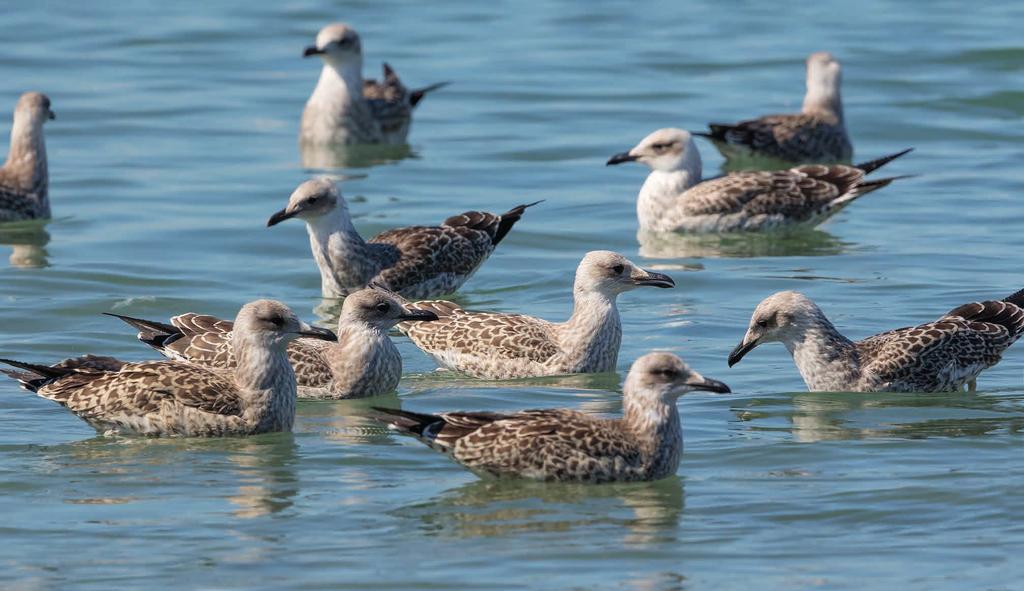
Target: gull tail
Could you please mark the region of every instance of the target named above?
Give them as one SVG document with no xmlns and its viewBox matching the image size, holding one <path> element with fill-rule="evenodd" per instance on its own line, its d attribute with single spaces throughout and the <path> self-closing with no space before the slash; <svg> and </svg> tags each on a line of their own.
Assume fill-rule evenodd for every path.
<svg viewBox="0 0 1024 591">
<path fill-rule="evenodd" d="M 1024 289 L 1022 289 L 1003 299 L 1003 301 L 1013 304 L 1019 307 L 1024 308 Z"/>
<path fill-rule="evenodd" d="M 914 148 L 909 148 L 902 151 L 862 163 L 854 165 L 854 167 L 863 171 L 865 175 L 869 174 L 896 159 L 914 150 Z"/>
<path fill-rule="evenodd" d="M 104 314 L 121 320 L 138 330 L 138 340 L 158 350 L 161 350 L 171 343 L 182 337 L 183 333 L 176 327 L 172 325 L 160 322 L 126 316 L 108 312 L 104 312 Z"/>
<path fill-rule="evenodd" d="M 728 132 L 736 126 L 729 124 L 709 123 L 708 125 L 709 131 L 690 131 L 691 135 L 707 138 L 713 140 L 724 141 Z"/>
<path fill-rule="evenodd" d="M 545 200 L 540 200 L 532 203 L 519 205 L 500 215 L 500 221 L 498 227 L 492 240 L 493 244 L 497 246 L 519 220 L 527 208 L 537 205 Z"/>
<path fill-rule="evenodd" d="M 23 362 L 0 358 L 0 362 L 25 371 L 17 371 L 0 368 L 0 372 L 18 381 L 23 388 L 32 392 L 37 392 L 39 388 L 55 380 L 70 374 L 75 373 L 74 369 L 61 368 Z"/>
<path fill-rule="evenodd" d="M 417 413 L 398 409 L 372 406 L 374 413 L 369 415 L 373 419 L 380 421 L 399 431 L 421 438 L 427 437 L 424 432 L 429 426 L 443 421 L 442 417 L 423 413 Z"/>
<path fill-rule="evenodd" d="M 412 90 L 410 93 L 410 104 L 414 107 L 424 98 L 426 94 L 447 86 L 451 84 L 451 80 L 437 83 L 418 89 Z"/>
</svg>

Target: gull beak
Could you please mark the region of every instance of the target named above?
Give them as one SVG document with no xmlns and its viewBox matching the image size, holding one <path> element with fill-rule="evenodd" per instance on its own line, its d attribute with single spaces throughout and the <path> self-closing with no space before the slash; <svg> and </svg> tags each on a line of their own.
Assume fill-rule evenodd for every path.
<svg viewBox="0 0 1024 591">
<path fill-rule="evenodd" d="M 756 338 L 747 343 L 745 339 L 728 355 L 728 366 L 731 367 L 738 363 L 745 355 L 758 346 L 759 342 Z"/>
<path fill-rule="evenodd" d="M 630 278 L 636 286 L 647 286 L 663 288 L 670 288 L 675 287 L 674 279 L 664 274 L 637 268 Z"/>
<path fill-rule="evenodd" d="M 273 214 L 268 220 L 267 227 L 271 227 L 279 223 L 294 217 L 299 213 L 298 209 L 290 211 L 286 208 Z"/>
<path fill-rule="evenodd" d="M 308 57 L 316 55 L 321 55 L 325 53 L 322 49 L 320 49 L 315 46 L 309 46 L 304 49 L 303 54 L 303 58 Z"/>
<path fill-rule="evenodd" d="M 328 329 L 313 326 L 305 323 L 300 323 L 300 330 L 296 333 L 301 337 L 306 338 L 310 338 L 329 341 L 337 341 L 337 335 L 332 331 Z"/>
<path fill-rule="evenodd" d="M 698 376 L 686 382 L 686 385 L 695 390 L 706 391 L 721 394 L 727 394 L 731 393 L 731 389 L 723 382 L 701 376 Z"/>
<path fill-rule="evenodd" d="M 416 321 L 431 321 L 438 320 L 438 316 L 432 311 L 422 310 L 411 308 L 405 308 L 402 315 L 398 317 L 401 322 Z"/>
<path fill-rule="evenodd" d="M 637 160 L 638 156 L 633 155 L 628 152 L 624 152 L 613 155 L 606 163 L 606 166 L 615 165 L 627 162 L 632 162 Z"/>
<path fill-rule="evenodd" d="M 48 119 L 50 120 L 54 120 L 56 119 L 56 115 L 54 111 L 50 110 L 48 112 Z"/>
</svg>

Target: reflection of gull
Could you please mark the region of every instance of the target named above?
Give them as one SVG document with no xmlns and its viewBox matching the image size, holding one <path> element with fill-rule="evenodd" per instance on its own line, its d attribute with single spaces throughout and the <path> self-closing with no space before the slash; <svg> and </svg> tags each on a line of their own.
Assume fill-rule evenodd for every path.
<svg viewBox="0 0 1024 591">
<path fill-rule="evenodd" d="M 302 166 L 309 169 L 364 168 L 395 162 L 411 157 L 415 157 L 410 146 L 405 144 L 399 145 L 358 145 L 354 146 L 311 144 L 301 144 L 300 149 Z"/>
<path fill-rule="evenodd" d="M 290 507 L 298 491 L 298 481 L 295 472 L 297 446 L 292 436 L 287 434 L 258 440 L 248 439 L 238 441 L 231 445 L 228 458 L 235 466 L 238 484 L 238 493 L 227 498 L 238 507 L 234 512 L 235 516 L 242 518 L 253 518 L 277 513 Z"/>
<path fill-rule="evenodd" d="M 752 232 L 717 234 L 690 234 L 639 230 L 637 236 L 640 246 L 640 255 L 646 258 L 735 258 L 793 256 L 830 256 L 843 253 L 848 244 L 823 231 L 806 228 L 793 228 L 792 231 L 767 234 Z"/>
<path fill-rule="evenodd" d="M 839 62 L 828 52 L 815 52 L 807 58 L 806 92 L 801 113 L 766 116 L 733 124 L 709 124 L 710 131 L 699 135 L 709 138 L 727 159 L 767 158 L 777 162 L 800 163 L 827 162 L 849 162 L 853 151 L 845 126 L 840 90 L 841 80 L 841 68 Z"/>
<path fill-rule="evenodd" d="M 45 221 L 27 221 L 10 224 L 6 224 L 0 227 L 0 244 L 12 246 L 12 251 L 9 258 L 10 266 L 24 268 L 40 268 L 48 265 L 46 246 L 50 239 L 50 235 L 45 229 Z"/>
<path fill-rule="evenodd" d="M 1024 289 L 1000 301 L 974 302 L 957 307 L 934 322 L 892 330 L 854 342 L 842 335 L 813 301 L 796 291 L 779 292 L 763 300 L 753 312 L 745 337 L 728 357 L 729 366 L 736 364 L 749 352 L 762 343 L 781 342 L 786 346 L 810 391 L 899 392 L 928 392 L 956 390 L 968 385 L 973 391 L 978 374 L 999 362 L 1004 351 L 1024 333 Z"/>
<path fill-rule="evenodd" d="M 21 96 L 15 108 L 9 151 L 6 162 L 0 169 L 0 222 L 50 218 L 50 207 L 48 197 L 48 177 L 47 160 L 43 130 L 43 123 L 56 117 L 51 110 L 49 97 L 37 92 L 28 92 Z"/>
</svg>

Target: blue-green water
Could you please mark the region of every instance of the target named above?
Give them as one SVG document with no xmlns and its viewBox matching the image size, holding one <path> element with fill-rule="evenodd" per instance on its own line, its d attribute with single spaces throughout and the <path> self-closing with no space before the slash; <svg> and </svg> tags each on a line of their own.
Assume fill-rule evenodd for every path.
<svg viewBox="0 0 1024 591">
<path fill-rule="evenodd" d="M 371 167 L 347 167 L 344 188 L 364 234 L 478 208 L 496 211 L 541 198 L 459 296 L 472 307 L 528 312 L 555 319 L 568 315 L 571 272 L 585 250 L 611 248 L 675 276 L 676 290 L 639 290 L 620 298 L 625 334 L 619 370 L 651 348 L 676 350 L 701 372 L 730 383 L 734 396 L 691 395 L 680 402 L 687 450 L 677 477 L 652 484 L 592 487 L 483 482 L 427 448 L 350 415 L 368 403 L 301 403 L 295 433 L 239 440 L 171 441 L 104 439 L 64 410 L 0 380 L 0 579 L 4 588 L 465 589 L 1003 589 L 1020 588 L 1023 515 L 1024 346 L 982 377 L 977 395 L 809 395 L 781 346 L 762 347 L 732 370 L 724 362 L 760 298 L 779 289 L 802 289 L 853 338 L 935 317 L 967 300 L 1008 295 L 1024 285 L 1020 162 L 1024 159 L 1024 49 L 1020 3 L 868 2 L 783 6 L 753 3 L 339 3 L 312 0 L 292 3 L 11 3 L 0 20 L 0 106 L 5 114 L 24 89 L 47 91 L 59 118 L 47 126 L 54 219 L 44 231 L 0 231 L 2 259 L 37 267 L 0 266 L 0 356 L 45 362 L 88 352 L 137 359 L 153 356 L 103 310 L 157 318 L 189 310 L 232 316 L 242 302 L 258 297 L 281 298 L 309 319 L 320 305 L 318 278 L 301 223 L 265 229 L 265 221 L 307 175 L 296 146 L 297 120 L 320 66 L 299 56 L 321 25 L 348 20 L 362 33 L 369 70 L 388 60 L 411 86 L 455 81 L 422 103 L 412 131 L 413 157 Z M 913 146 L 917 151 L 888 167 L 892 174 L 919 174 L 859 201 L 821 229 L 786 238 L 684 240 L 638 245 L 633 200 L 646 172 L 637 167 L 604 168 L 603 161 L 660 126 L 685 127 L 800 107 L 805 54 L 826 48 L 844 62 L 846 111 L 859 160 Z M 491 384 L 435 376 L 430 360 L 401 338 L 407 373 L 397 397 L 372 402 L 428 411 L 565 406 L 612 414 L 620 409 L 619 375 Z M 707 171 L 715 172 L 722 160 L 701 143 Z"/>
</svg>

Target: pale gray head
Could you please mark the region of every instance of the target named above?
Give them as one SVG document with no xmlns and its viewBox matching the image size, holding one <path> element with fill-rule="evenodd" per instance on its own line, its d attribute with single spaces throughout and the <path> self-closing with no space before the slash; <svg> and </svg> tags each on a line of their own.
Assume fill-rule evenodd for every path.
<svg viewBox="0 0 1024 591">
<path fill-rule="evenodd" d="M 625 395 L 654 394 L 666 402 L 672 402 L 681 395 L 696 390 L 708 391 L 718 393 L 731 393 L 729 387 L 722 382 L 705 377 L 690 368 L 676 355 L 665 352 L 652 352 L 641 357 L 634 362 L 625 381 L 624 388 Z"/>
<path fill-rule="evenodd" d="M 293 191 L 285 208 L 272 215 L 267 222 L 268 227 L 273 226 L 290 218 L 298 218 L 308 222 L 328 214 L 337 209 L 347 214 L 347 204 L 334 183 L 329 178 L 321 177 L 303 182 Z"/>
<path fill-rule="evenodd" d="M 243 306 L 235 318 L 232 337 L 258 341 L 269 345 L 282 347 L 292 340 L 302 337 L 314 338 L 324 340 L 337 340 L 336 334 L 329 330 L 312 326 L 302 321 L 283 303 L 272 300 L 256 300 Z"/>
<path fill-rule="evenodd" d="M 438 320 L 437 314 L 429 311 L 412 308 L 404 301 L 385 289 L 374 287 L 370 287 L 352 293 L 345 298 L 339 320 L 339 331 L 344 324 L 354 322 L 364 323 L 386 331 L 401 322 Z"/>
<path fill-rule="evenodd" d="M 28 124 L 42 126 L 45 121 L 55 119 L 56 115 L 51 109 L 51 101 L 46 95 L 38 92 L 25 92 L 19 99 L 16 105 L 14 113 L 14 118 L 17 123 L 23 121 Z"/>
<path fill-rule="evenodd" d="M 349 62 L 361 62 L 361 42 L 358 34 L 352 27 L 345 23 L 333 23 L 322 28 L 317 35 L 315 45 L 305 48 L 303 57 L 318 55 L 326 62 L 333 65 L 339 65 Z"/>
<path fill-rule="evenodd" d="M 701 158 L 691 135 L 688 131 L 676 128 L 663 128 L 650 133 L 633 148 L 627 152 L 616 154 L 607 161 L 607 165 L 612 165 L 635 161 L 647 165 L 651 170 L 655 170 L 668 172 L 680 170 L 699 171 L 701 167 Z"/>
<path fill-rule="evenodd" d="M 801 340 L 807 330 L 828 322 L 820 308 L 812 301 L 801 293 L 793 291 L 782 291 L 774 294 L 765 299 L 758 305 L 753 313 L 747 330 L 742 341 L 729 355 L 728 362 L 730 367 L 736 364 L 749 352 L 761 344 L 769 342 L 793 342 Z"/>
<path fill-rule="evenodd" d="M 576 291 L 596 292 L 612 296 L 643 286 L 670 288 L 676 285 L 670 276 L 641 268 L 619 253 L 604 250 L 587 252 L 577 268 L 574 285 Z"/>
</svg>

